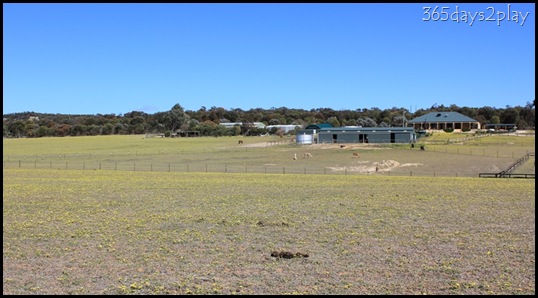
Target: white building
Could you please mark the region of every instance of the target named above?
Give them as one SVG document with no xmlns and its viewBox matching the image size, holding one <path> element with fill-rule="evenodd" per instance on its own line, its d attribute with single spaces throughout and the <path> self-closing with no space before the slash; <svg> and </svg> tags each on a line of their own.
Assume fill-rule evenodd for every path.
<svg viewBox="0 0 538 298">
<path fill-rule="evenodd" d="M 297 128 L 300 129 L 303 127 L 300 125 L 269 125 L 265 127 L 267 128 L 265 129 L 270 130 L 274 128 L 280 129 L 284 130 L 284 133 L 286 133 Z"/>
<path fill-rule="evenodd" d="M 242 122 L 229 122 L 225 123 L 221 123 L 218 125 L 226 126 L 224 127 L 231 128 L 237 125 L 240 126 L 244 125 L 243 124 Z M 260 122 L 253 122 L 252 125 L 253 125 L 257 128 L 266 128 L 266 126 L 264 123 Z"/>
</svg>

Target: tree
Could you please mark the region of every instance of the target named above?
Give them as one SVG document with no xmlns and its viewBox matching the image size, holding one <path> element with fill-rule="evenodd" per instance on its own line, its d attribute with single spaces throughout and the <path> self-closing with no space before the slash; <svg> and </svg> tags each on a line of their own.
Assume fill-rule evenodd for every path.
<svg viewBox="0 0 538 298">
<path fill-rule="evenodd" d="M 174 132 L 178 129 L 184 124 L 189 123 L 187 122 L 191 119 L 190 118 L 185 112 L 183 108 L 180 104 L 175 104 L 170 111 L 162 115 L 163 117 L 162 122 L 165 126 L 165 128 L 173 132 Z"/>
<path fill-rule="evenodd" d="M 377 124 L 375 120 L 369 117 L 364 117 L 366 118 L 360 118 L 356 121 L 356 125 L 364 127 L 377 127 Z"/>
<path fill-rule="evenodd" d="M 501 111 L 500 119 L 501 123 L 506 124 L 513 124 L 517 123 L 519 116 L 519 112 L 514 108 L 507 108 L 507 109 L 502 112 Z"/>
<path fill-rule="evenodd" d="M 326 122 L 330 124 L 334 127 L 339 127 L 341 126 L 340 123 L 336 117 L 332 116 L 333 117 L 329 117 Z"/>
</svg>

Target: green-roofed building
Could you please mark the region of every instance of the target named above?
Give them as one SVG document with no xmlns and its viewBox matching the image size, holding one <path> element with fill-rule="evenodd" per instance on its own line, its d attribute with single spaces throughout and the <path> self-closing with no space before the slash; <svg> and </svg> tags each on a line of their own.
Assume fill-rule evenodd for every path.
<svg viewBox="0 0 538 298">
<path fill-rule="evenodd" d="M 323 128 L 331 128 L 332 126 L 331 124 L 327 123 L 322 123 L 320 124 L 311 124 L 305 127 L 305 130 L 314 130 L 314 129 L 318 131 L 322 129 Z"/>
<path fill-rule="evenodd" d="M 474 119 L 457 112 L 432 112 L 427 114 L 426 114 L 408 121 L 407 123 L 412 125 L 413 128 L 417 130 L 442 130 L 447 129 L 462 130 L 481 129 L 481 125 L 480 122 Z"/>
</svg>

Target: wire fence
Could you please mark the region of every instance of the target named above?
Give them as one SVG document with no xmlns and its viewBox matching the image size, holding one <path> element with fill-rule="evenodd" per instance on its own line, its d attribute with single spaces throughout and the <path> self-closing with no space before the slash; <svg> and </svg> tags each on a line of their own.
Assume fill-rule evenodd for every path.
<svg viewBox="0 0 538 298">
<path fill-rule="evenodd" d="M 156 172 L 181 172 L 186 173 L 190 172 L 233 173 L 272 174 L 301 174 L 346 175 L 409 176 L 430 177 L 475 177 L 479 174 L 460 171 L 443 171 L 445 172 L 423 170 L 416 168 L 410 170 L 402 168 L 396 169 L 384 169 L 374 168 L 367 170 L 361 169 L 341 167 L 337 169 L 330 167 L 314 167 L 284 166 L 262 165 L 264 166 L 248 165 L 226 164 L 209 164 L 167 163 L 137 162 L 71 161 L 27 161 L 20 160 L 16 161 L 3 161 L 3 169 L 52 169 L 56 170 L 119 171 Z"/>
</svg>

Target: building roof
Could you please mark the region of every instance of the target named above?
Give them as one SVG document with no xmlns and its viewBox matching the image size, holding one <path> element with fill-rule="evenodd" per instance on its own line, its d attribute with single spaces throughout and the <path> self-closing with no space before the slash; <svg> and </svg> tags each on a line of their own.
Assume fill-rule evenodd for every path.
<svg viewBox="0 0 538 298">
<path fill-rule="evenodd" d="M 317 130 L 324 128 L 331 128 L 332 126 L 331 124 L 327 123 L 322 123 L 320 124 L 311 124 L 305 127 L 305 129 L 319 129 Z"/>
<path fill-rule="evenodd" d="M 421 116 L 408 121 L 407 122 L 412 124 L 417 123 L 430 123 L 463 122 L 479 122 L 474 119 L 457 112 L 431 112 Z"/>
<path fill-rule="evenodd" d="M 319 133 L 326 132 L 343 132 L 347 131 L 354 132 L 413 132 L 415 128 L 411 127 L 363 127 L 353 126 L 350 126 L 346 127 L 334 127 L 322 128 Z"/>
<path fill-rule="evenodd" d="M 220 125 L 228 127 L 232 127 L 238 125 L 238 126 L 242 126 L 243 124 L 243 122 L 225 122 L 218 125 Z M 259 128 L 265 128 L 266 126 L 264 123 L 260 122 L 253 122 L 249 124 L 251 124 L 256 127 Z"/>
</svg>

